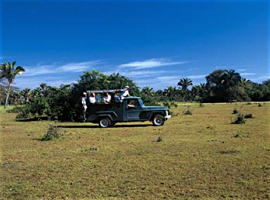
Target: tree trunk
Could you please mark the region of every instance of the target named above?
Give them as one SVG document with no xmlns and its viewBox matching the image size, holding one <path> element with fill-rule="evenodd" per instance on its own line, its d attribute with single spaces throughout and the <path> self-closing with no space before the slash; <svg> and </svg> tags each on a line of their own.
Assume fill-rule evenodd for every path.
<svg viewBox="0 0 270 200">
<path fill-rule="evenodd" d="M 8 105 L 8 101 L 10 93 L 11 83 L 12 82 L 9 82 L 8 87 L 8 92 L 7 93 L 6 100 L 4 108 L 6 108 Z"/>
</svg>

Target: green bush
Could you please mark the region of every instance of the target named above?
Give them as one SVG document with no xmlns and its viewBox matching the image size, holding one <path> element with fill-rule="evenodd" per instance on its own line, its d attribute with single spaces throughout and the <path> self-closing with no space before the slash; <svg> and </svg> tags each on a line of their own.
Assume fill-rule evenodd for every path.
<svg viewBox="0 0 270 200">
<path fill-rule="evenodd" d="M 204 107 L 204 105 L 205 104 L 201 103 L 200 102 L 199 107 Z"/>
<path fill-rule="evenodd" d="M 245 124 L 245 116 L 242 114 L 237 114 L 237 118 L 233 121 L 232 120 L 232 124 Z"/>
<path fill-rule="evenodd" d="M 46 135 L 45 133 L 41 139 L 41 141 L 47 141 L 60 138 L 62 135 L 63 137 L 63 131 L 57 127 L 56 127 L 54 123 L 51 123 L 48 125 L 48 129 Z"/>
<path fill-rule="evenodd" d="M 232 114 L 238 114 L 238 110 L 236 108 L 234 109 Z"/>
<path fill-rule="evenodd" d="M 172 107 L 177 108 L 178 106 L 178 104 L 174 102 L 163 102 L 163 106 L 165 106 L 169 108 L 170 109 Z"/>
<path fill-rule="evenodd" d="M 253 116 L 250 112 L 250 114 L 247 114 L 243 117 L 246 118 L 253 118 Z"/>
<path fill-rule="evenodd" d="M 183 114 L 186 115 L 192 115 L 192 111 L 188 109 L 189 110 L 185 110 Z"/>
</svg>

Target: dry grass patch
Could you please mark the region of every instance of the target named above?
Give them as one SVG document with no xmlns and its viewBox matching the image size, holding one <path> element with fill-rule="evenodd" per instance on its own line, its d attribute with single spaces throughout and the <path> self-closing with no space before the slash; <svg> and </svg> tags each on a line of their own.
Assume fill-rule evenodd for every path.
<svg viewBox="0 0 270 200">
<path fill-rule="evenodd" d="M 62 139 L 42 143 L 40 139 L 47 131 L 48 121 L 39 121 L 19 122 L 15 121 L 15 114 L 0 112 L 1 120 L 0 130 L 1 144 L 0 182 L 1 190 L 0 195 L 2 199 L 143 199 L 192 199 L 196 198 L 201 199 L 269 199 L 270 154 L 269 119 L 270 104 L 266 103 L 262 108 L 256 104 L 252 104 L 252 112 L 257 118 L 247 120 L 245 124 L 239 125 L 231 124 L 232 110 L 237 106 L 233 104 L 206 104 L 202 107 L 197 104 L 188 104 L 191 109 L 195 108 L 192 115 L 179 115 L 171 118 L 161 127 L 153 127 L 150 122 L 141 123 L 117 124 L 115 128 L 101 129 L 96 125 L 89 123 L 56 123 L 57 127 L 66 132 Z M 176 113 L 181 113 L 184 107 L 181 103 L 177 108 L 171 110 Z M 158 137 L 162 138 L 162 142 L 157 142 Z"/>
</svg>

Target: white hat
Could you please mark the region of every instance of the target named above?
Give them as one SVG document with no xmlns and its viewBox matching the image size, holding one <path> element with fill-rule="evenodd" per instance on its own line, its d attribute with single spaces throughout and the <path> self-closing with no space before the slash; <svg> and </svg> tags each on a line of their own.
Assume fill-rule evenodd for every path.
<svg viewBox="0 0 270 200">
<path fill-rule="evenodd" d="M 85 93 L 84 91 L 83 94 L 87 95 L 86 91 Z"/>
<path fill-rule="evenodd" d="M 125 88 L 129 88 L 129 86 L 125 86 Z"/>
</svg>

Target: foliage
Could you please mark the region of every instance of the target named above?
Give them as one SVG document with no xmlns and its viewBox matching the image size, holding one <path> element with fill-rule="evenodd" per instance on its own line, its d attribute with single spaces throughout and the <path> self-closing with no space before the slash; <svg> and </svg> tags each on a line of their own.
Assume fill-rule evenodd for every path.
<svg viewBox="0 0 270 200">
<path fill-rule="evenodd" d="M 179 88 L 173 86 L 169 86 L 162 90 L 160 89 L 156 91 L 152 88 L 147 86 L 141 89 L 137 87 L 135 83 L 130 78 L 123 76 L 118 73 L 114 73 L 110 75 L 106 75 L 96 70 L 84 72 L 80 77 L 77 83 L 69 85 L 62 85 L 58 88 L 42 84 L 37 88 L 33 90 L 27 88 L 21 91 L 11 89 L 9 102 L 14 105 L 25 105 L 19 110 L 18 118 L 41 117 L 46 117 L 53 119 L 64 121 L 78 121 L 82 120 L 82 116 L 81 97 L 82 93 L 88 90 L 109 89 L 113 89 L 122 88 L 127 85 L 135 88 L 129 92 L 134 96 L 140 96 L 146 105 L 158 105 L 158 102 L 163 102 L 164 105 L 170 108 L 175 106 L 173 102 L 188 101 L 194 101 L 202 103 L 207 102 L 213 102 L 256 101 L 265 101 L 270 100 L 270 79 L 260 84 L 242 78 L 239 73 L 232 70 L 224 70 L 220 69 L 212 72 L 206 78 L 206 83 L 202 83 L 198 85 L 193 85 L 191 79 L 187 78 L 182 78 L 177 84 Z M 6 87 L 1 92 L 5 95 Z M 190 90 L 188 86 L 194 86 Z M 200 103 L 200 108 L 204 105 Z M 237 114 L 235 110 L 233 114 Z"/>
<path fill-rule="evenodd" d="M 232 124 L 245 124 L 245 116 L 243 114 L 239 113 L 234 121 L 232 121 Z"/>
<path fill-rule="evenodd" d="M 63 131 L 57 127 L 56 127 L 54 123 L 50 123 L 49 125 L 48 123 L 48 129 L 46 135 L 45 133 L 41 139 L 41 141 L 47 141 L 60 138 L 62 135 L 63 137 Z"/>
<path fill-rule="evenodd" d="M 250 114 L 245 114 L 244 118 L 253 118 L 253 116 L 250 112 Z"/>
<path fill-rule="evenodd" d="M 86 71 L 82 76 L 81 74 L 80 79 L 77 84 L 69 85 L 61 85 L 59 88 L 46 85 L 47 84 L 42 84 L 37 88 L 30 92 L 28 91 L 26 92 L 32 94 L 28 96 L 27 101 L 25 105 L 17 117 L 19 118 L 40 117 L 47 117 L 54 120 L 69 121 L 78 121 L 82 120 L 81 96 L 83 92 L 88 90 L 107 89 L 117 89 L 127 85 L 131 87 L 136 86 L 131 92 L 132 95 L 139 96 L 140 92 L 133 81 L 126 77 L 122 76 L 118 74 L 113 74 L 108 76 L 101 73 L 96 70 L 91 71 L 93 72 Z M 149 103 L 154 102 L 153 98 L 148 98 L 148 95 L 144 97 Z"/>
<path fill-rule="evenodd" d="M 191 106 L 186 106 L 184 110 L 183 109 L 183 114 L 186 115 L 192 115 L 193 114 L 191 108 Z"/>
<path fill-rule="evenodd" d="M 20 74 L 26 70 L 22 67 L 20 66 L 14 67 L 16 66 L 16 62 L 11 62 L 13 63 L 7 62 L 3 64 L 0 64 L 0 80 L 5 79 L 6 79 L 8 83 L 7 96 L 6 94 L 5 109 L 8 106 L 9 102 L 9 97 L 11 89 L 11 85 L 14 81 L 16 76 L 19 74 Z"/>
<path fill-rule="evenodd" d="M 170 109 L 172 107 L 177 108 L 178 106 L 178 104 L 174 102 L 163 102 L 163 106 L 165 106 L 169 108 Z"/>
<path fill-rule="evenodd" d="M 236 108 L 234 109 L 232 114 L 238 114 L 238 110 Z"/>
</svg>

